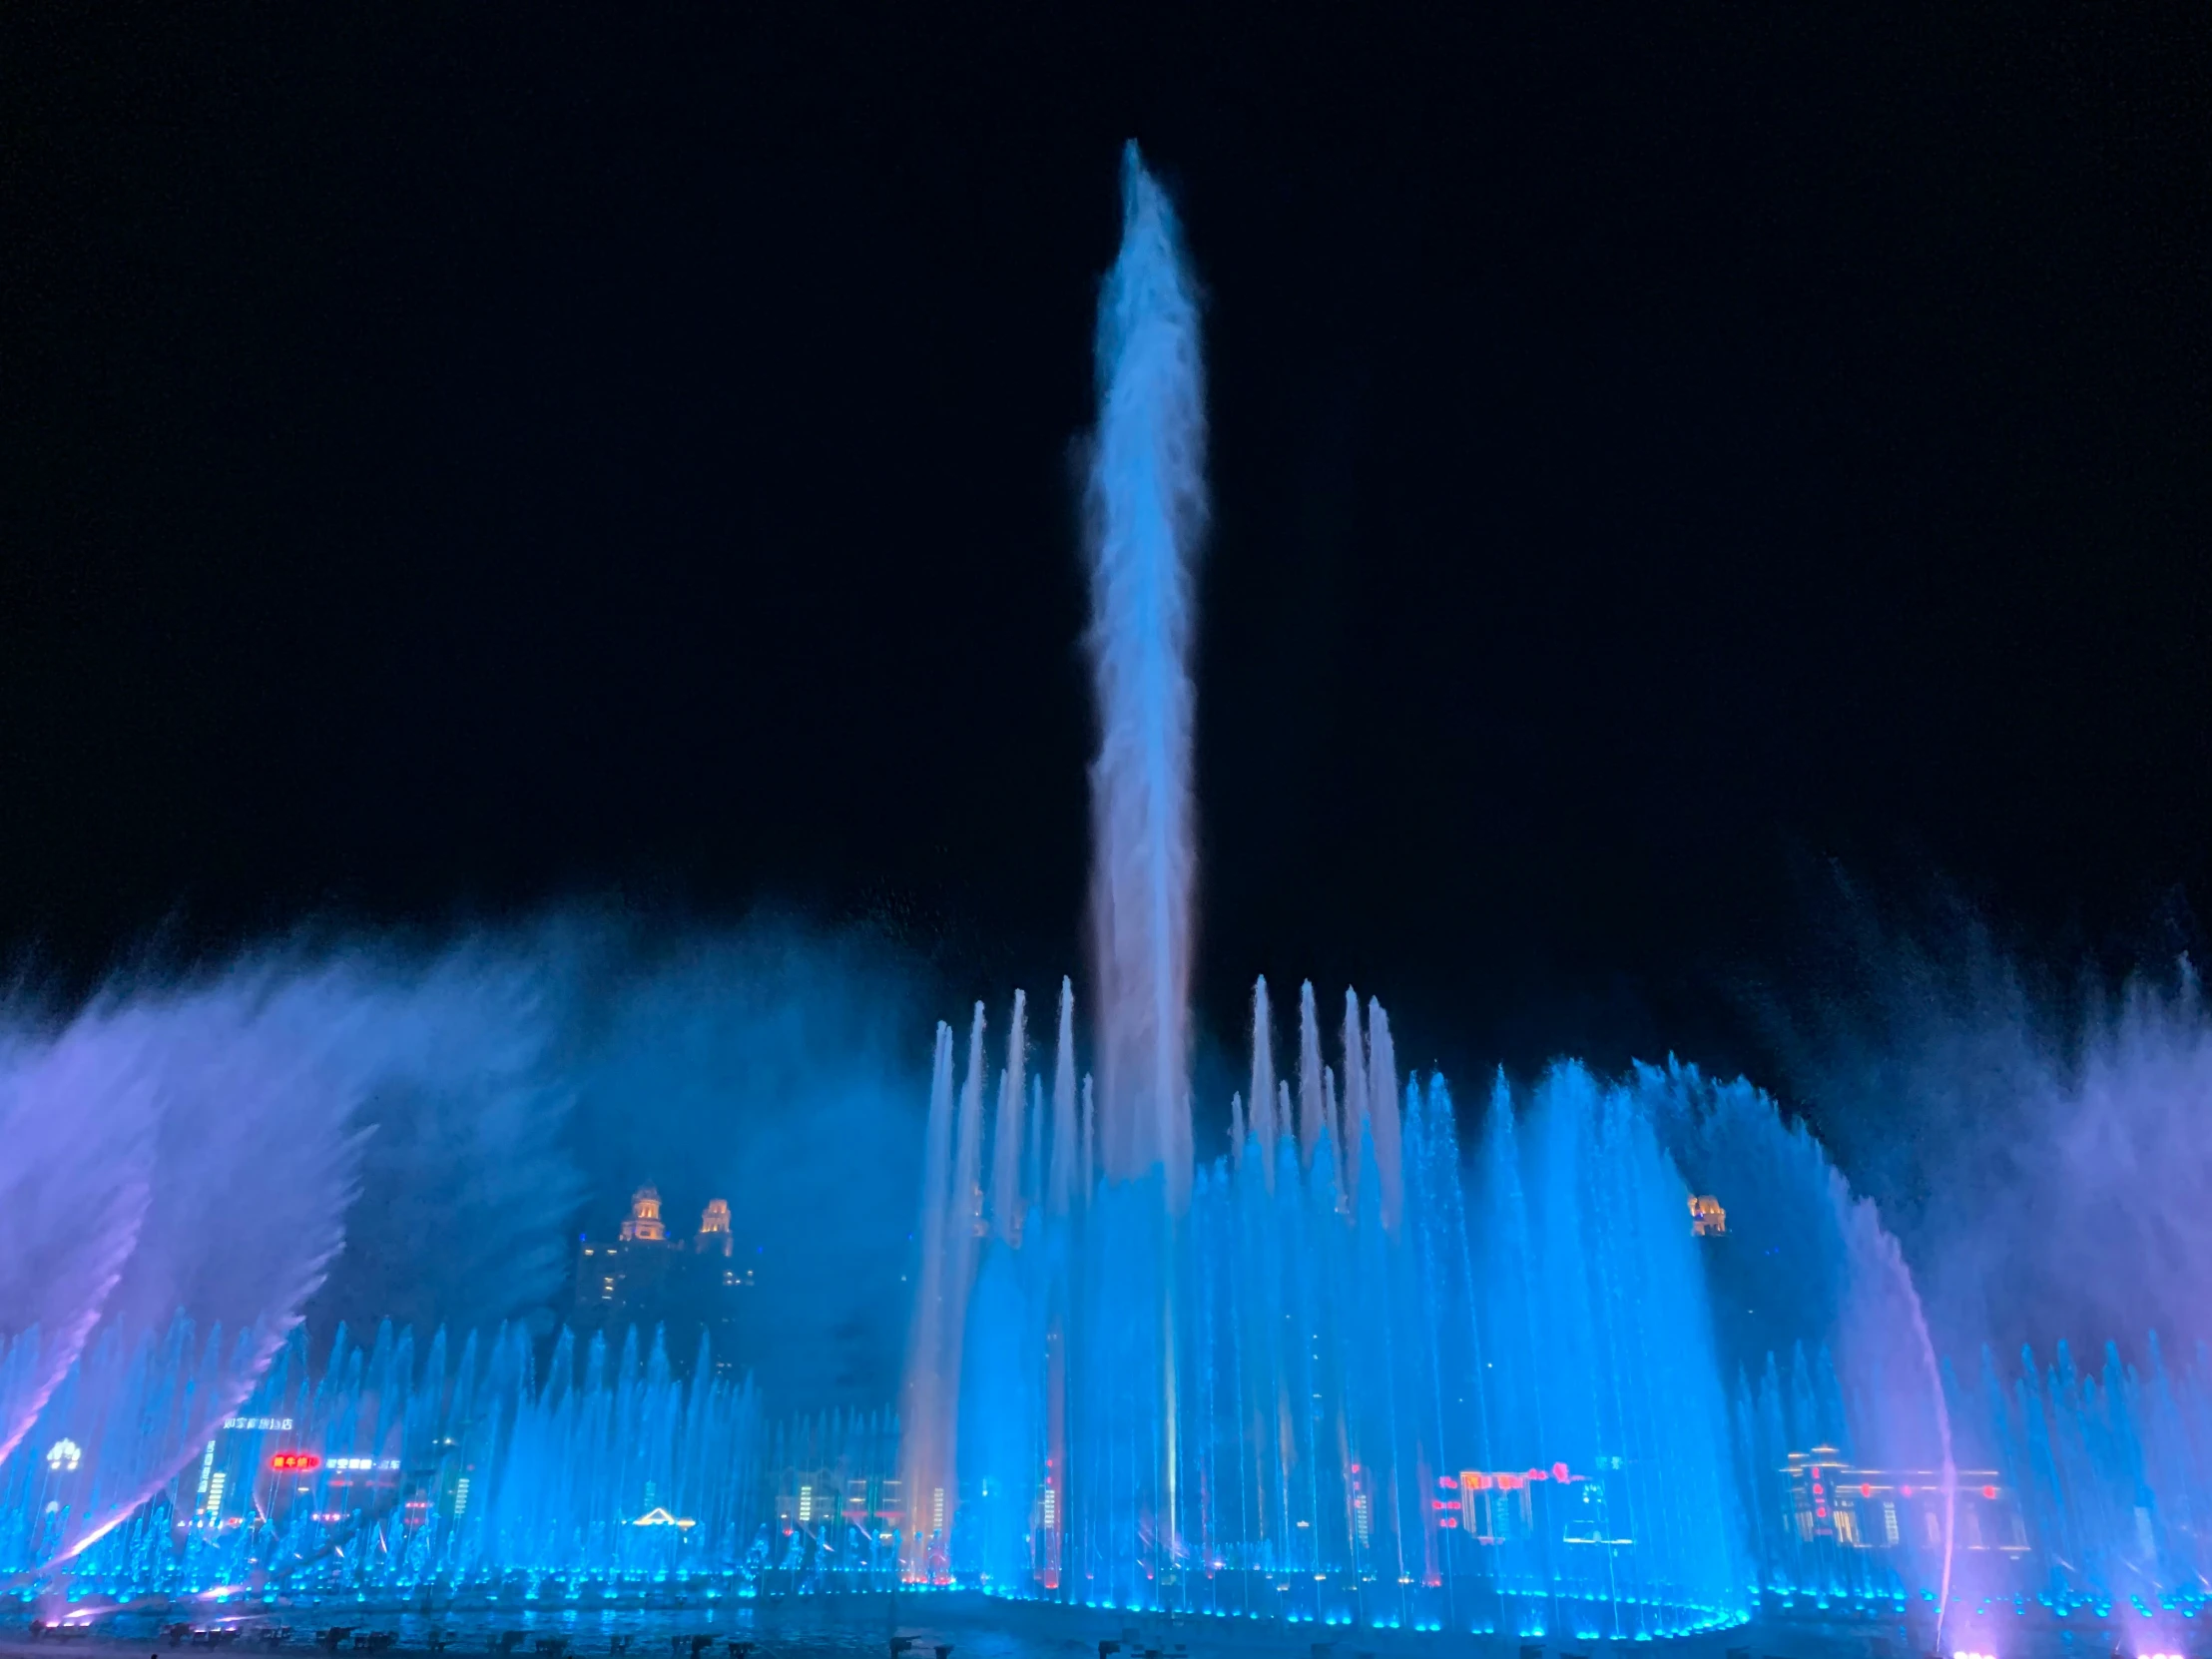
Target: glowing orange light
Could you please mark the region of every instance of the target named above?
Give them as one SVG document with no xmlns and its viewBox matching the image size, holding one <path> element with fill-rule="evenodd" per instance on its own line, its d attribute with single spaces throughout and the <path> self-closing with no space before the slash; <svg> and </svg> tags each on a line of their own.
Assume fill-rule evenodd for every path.
<svg viewBox="0 0 2212 1659">
<path fill-rule="evenodd" d="M 269 1466 L 276 1471 L 306 1471 L 318 1468 L 322 1462 L 319 1455 L 311 1453 L 290 1452 L 273 1454 Z"/>
</svg>

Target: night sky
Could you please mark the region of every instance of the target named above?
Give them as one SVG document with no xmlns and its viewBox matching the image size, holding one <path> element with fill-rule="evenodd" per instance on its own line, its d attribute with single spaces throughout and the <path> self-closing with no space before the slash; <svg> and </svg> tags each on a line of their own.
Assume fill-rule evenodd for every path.
<svg viewBox="0 0 2212 1659">
<path fill-rule="evenodd" d="M 1757 1059 L 1746 988 L 1786 982 L 1815 943 L 1830 868 L 1887 906 L 1953 888 L 2031 950 L 2126 962 L 2211 899 L 2212 123 L 2200 9 L 1967 7 L 1874 21 L 1865 7 L 1446 7 L 1418 28 L 1354 5 L 1323 27 L 1265 7 L 1213 24 L 1191 9 L 1008 7 L 990 31 L 820 7 L 10 8 L 0 26 L 0 945 L 33 974 L 76 985 L 149 948 L 191 958 L 310 919 L 437 928 L 577 899 L 711 921 L 763 905 L 941 946 L 983 994 L 1080 965 L 1089 721 L 1076 496 L 1095 288 L 1116 242 L 1119 145 L 1134 136 L 1178 198 L 1207 297 L 1215 507 L 1200 649 L 1201 1012 L 1233 1032 L 1253 971 L 1381 993 L 1414 1062 L 1682 1050 Z"/>
</svg>

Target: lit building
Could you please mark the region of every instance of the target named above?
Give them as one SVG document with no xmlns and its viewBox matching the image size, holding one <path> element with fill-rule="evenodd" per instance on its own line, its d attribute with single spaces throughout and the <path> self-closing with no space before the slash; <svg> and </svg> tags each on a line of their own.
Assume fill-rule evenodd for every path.
<svg viewBox="0 0 2212 1659">
<path fill-rule="evenodd" d="M 1790 1522 L 1801 1544 L 1830 1541 L 1843 1548 L 1877 1550 L 1911 1547 L 1940 1550 L 1943 1538 L 1944 1483 L 1938 1470 L 1887 1471 L 1850 1465 L 1835 1446 L 1816 1445 L 1808 1452 L 1792 1452 L 1783 1471 Z M 2023 1519 L 1995 1470 L 1955 1470 L 1954 1547 L 1965 1550 L 2022 1555 L 2028 1548 Z"/>
<path fill-rule="evenodd" d="M 1715 1197 L 1694 1194 L 1688 1201 L 1694 1236 L 1724 1236 L 1727 1232 L 1725 1211 Z"/>
<path fill-rule="evenodd" d="M 711 1254 L 717 1251 L 726 1259 L 734 1253 L 729 1206 L 726 1201 L 718 1198 L 710 1201 L 703 1214 L 701 1228 L 694 1247 L 702 1254 Z"/>
<path fill-rule="evenodd" d="M 777 1471 L 775 1506 L 780 1529 L 789 1536 L 795 1528 L 820 1530 L 839 1521 L 866 1531 L 898 1522 L 898 1481 L 875 1472 L 848 1472 L 832 1465 L 808 1468 L 794 1467 Z"/>
<path fill-rule="evenodd" d="M 631 1215 L 621 1224 L 620 1239 L 624 1242 L 661 1244 L 667 1242 L 665 1226 L 660 1216 L 661 1200 L 655 1187 L 648 1185 L 637 1190 L 633 1197 Z M 727 1206 L 723 1212 L 727 1220 Z"/>
<path fill-rule="evenodd" d="M 1430 1500 L 1438 1530 L 1461 1532 L 1472 1544 L 1495 1545 L 1529 1538 L 1553 1529 L 1567 1543 L 1627 1544 L 1634 1540 L 1614 1537 L 1605 1520 L 1606 1469 L 1619 1471 L 1623 1460 L 1613 1456 L 1598 1458 L 1598 1472 L 1575 1472 L 1564 1462 L 1518 1470 L 1462 1470 L 1457 1477 L 1439 1476 L 1439 1487 L 1446 1495 Z"/>
<path fill-rule="evenodd" d="M 753 1270 L 738 1266 L 729 1204 L 718 1197 L 706 1206 L 695 1238 L 670 1238 L 658 1189 L 649 1184 L 638 1189 L 614 1240 L 595 1240 L 588 1232 L 578 1242 L 573 1323 L 578 1329 L 617 1332 L 635 1324 L 644 1334 L 661 1327 L 671 1363 L 681 1368 L 691 1365 L 703 1335 L 709 1340 L 713 1366 L 719 1375 L 735 1376 L 743 1369 L 745 1295 L 754 1285 Z"/>
</svg>

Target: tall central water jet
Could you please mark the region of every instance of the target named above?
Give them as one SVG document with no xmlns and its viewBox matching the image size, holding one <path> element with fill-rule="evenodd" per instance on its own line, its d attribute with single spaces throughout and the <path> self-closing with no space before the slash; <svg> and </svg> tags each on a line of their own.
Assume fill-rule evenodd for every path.
<svg viewBox="0 0 2212 1659">
<path fill-rule="evenodd" d="M 1232 1100 L 1228 1155 L 1194 1167 L 1189 1079 L 1194 848 L 1192 787 L 1194 564 L 1204 525 L 1202 381 L 1195 295 L 1172 208 L 1132 146 L 1123 160 L 1123 243 L 1101 292 L 1087 554 L 1100 737 L 1093 766 L 1096 1094 L 1085 1080 L 1078 1146 L 1072 1005 L 1063 989 L 1049 1133 L 1040 1084 L 1021 1111 L 1029 1065 L 1019 996 L 988 1130 L 989 1069 L 979 1013 L 955 1112 L 949 1031 L 939 1035 L 924 1173 L 921 1266 L 901 1443 L 904 1576 L 1113 1605 L 1540 1634 L 1560 1620 L 1584 1637 L 1668 1633 L 1737 1617 L 1740 1573 L 1721 1493 L 1727 1422 L 1682 1185 L 1638 1108 L 1576 1070 L 1552 1082 L 1524 1115 L 1496 1105 L 1478 1173 L 1464 1167 L 1442 1081 L 1401 1089 L 1386 1017 L 1349 992 L 1333 1069 L 1312 985 L 1300 986 L 1296 1086 L 1276 1075 L 1266 991 L 1256 987 L 1251 1110 Z"/>
<path fill-rule="evenodd" d="M 1094 830 L 1091 914 L 1095 945 L 1100 1136 L 1105 1175 L 1128 1180 L 1160 1167 L 1174 1211 L 1187 1203 L 1193 1164 L 1187 1082 L 1194 867 L 1191 757 L 1194 701 L 1188 661 L 1193 631 L 1193 566 L 1205 523 L 1203 386 L 1194 291 L 1173 207 L 1130 143 L 1123 158 L 1123 239 L 1101 298 L 1096 345 L 1099 416 L 1092 447 L 1088 550 L 1093 619 L 1090 639 L 1102 734 L 1091 772 Z"/>
</svg>

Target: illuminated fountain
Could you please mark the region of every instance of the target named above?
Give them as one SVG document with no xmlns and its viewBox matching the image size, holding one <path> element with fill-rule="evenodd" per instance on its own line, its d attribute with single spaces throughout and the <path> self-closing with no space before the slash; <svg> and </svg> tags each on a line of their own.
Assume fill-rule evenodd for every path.
<svg viewBox="0 0 2212 1659">
<path fill-rule="evenodd" d="M 1463 1159 L 1443 1081 L 1400 1081 L 1383 1009 L 1347 994 L 1337 1040 L 1327 1044 L 1311 986 L 1301 991 L 1295 1062 L 1279 1078 L 1267 985 L 1255 987 L 1250 1093 L 1233 1101 L 1229 1155 L 1194 1165 L 1187 1004 L 1194 863 L 1190 792 L 1192 561 L 1204 520 L 1202 395 L 1196 302 L 1171 207 L 1131 150 L 1125 165 L 1123 248 L 1101 295 L 1091 504 L 1092 652 L 1102 721 L 1093 781 L 1096 1081 L 1076 1082 L 1072 993 L 1062 987 L 1050 1096 L 1027 1076 L 1026 1007 L 1019 997 L 995 1074 L 978 1007 L 956 1089 L 953 1032 L 939 1028 L 925 1153 L 921 1274 L 905 1405 L 904 1486 L 916 1503 L 906 1574 L 1102 1605 L 1184 1607 L 1259 1617 L 1630 1637 L 1706 1628 L 1746 1616 L 1753 1579 L 1729 1492 L 1729 1418 L 1685 1187 L 1634 1094 L 1563 1066 L 1517 1105 L 1500 1089 L 1482 1146 Z"/>
<path fill-rule="evenodd" d="M 1728 1416 L 1685 1189 L 1634 1098 L 1572 1066 L 1558 1069 L 1524 1102 L 1494 1101 L 1484 1142 L 1463 1157 L 1441 1080 L 1398 1087 L 1383 1011 L 1347 1002 L 1337 1066 L 1328 1066 L 1312 993 L 1302 997 L 1298 1070 L 1276 1081 L 1264 984 L 1257 995 L 1253 1115 L 1237 1100 L 1234 1153 L 1198 1170 L 1180 1209 L 1162 1176 L 1089 1180 L 1070 1134 L 1068 1020 L 1063 1016 L 1052 1110 L 1012 1058 L 1000 1075 L 988 1181 L 936 1203 L 940 1262 L 974 1262 L 958 1347 L 958 1393 L 909 1423 L 908 1488 L 935 1524 L 911 1538 L 908 1573 L 1099 1605 L 1161 1606 L 1290 1619 L 1620 1637 L 1674 1633 L 1744 1617 L 1752 1578 L 1730 1513 Z M 928 1162 L 931 1171 L 978 1170 L 985 1063 L 980 1017 L 956 1103 L 943 1031 Z M 1062 1126 L 1041 1148 L 1018 1137 L 1049 1118 Z M 917 1454 L 941 1445 L 954 1461 L 928 1468 Z"/>
<path fill-rule="evenodd" d="M 295 1331 L 240 1407 L 216 1423 L 180 1475 L 154 1479 L 167 1457 L 147 1428 L 177 1414 L 181 1398 L 222 1364 L 226 1342 L 182 1323 L 129 1359 L 135 1393 L 90 1416 L 66 1382 L 52 1400 L 39 1439 L 0 1466 L 0 1571 L 19 1576 L 17 1586 L 72 1600 L 124 1600 L 149 1594 L 236 1599 L 360 1596 L 384 1603 L 537 1603 L 662 1595 L 673 1581 L 714 1593 L 889 1585 L 895 1564 L 894 1424 L 884 1415 L 833 1414 L 764 1426 L 752 1382 L 719 1379 L 704 1346 L 688 1380 L 676 1374 L 658 1340 L 633 1330 L 614 1343 L 561 1336 L 543 1370 L 521 1326 L 451 1346 L 441 1331 L 419 1355 L 411 1333 L 384 1327 L 365 1351 L 339 1334 L 320 1371 L 310 1370 L 305 1338 Z M 156 1495 L 75 1555 L 64 1553 L 83 1514 L 105 1512 L 111 1491 L 154 1483 Z"/>
<path fill-rule="evenodd" d="M 1761 1607 L 1922 1613 L 1935 1634 L 2006 1597 L 2093 1608 L 2130 1579 L 2164 1612 L 2194 1605 L 2195 1539 L 2212 1443 L 2203 1380 L 2084 1382 L 2069 1372 L 1968 1398 L 1944 1376 L 1899 1244 L 1806 1132 L 1757 1090 L 1671 1064 L 1608 1081 L 1563 1063 L 1518 1097 L 1500 1080 L 1464 1149 L 1443 1080 L 1399 1077 L 1384 1011 L 1348 993 L 1332 1034 L 1302 986 L 1294 1054 L 1279 1074 L 1268 985 L 1255 987 L 1249 1088 L 1231 1101 L 1227 1154 L 1195 1160 L 1189 1082 L 1193 565 L 1205 518 L 1199 310 L 1171 206 L 1131 149 L 1125 163 L 1123 246 L 1101 293 L 1089 549 L 1100 744 L 1093 769 L 1094 1075 L 1079 1076 L 1074 996 L 1062 985 L 1048 1080 L 1031 1074 L 1027 1004 L 1017 994 L 1001 1047 L 978 1004 L 964 1041 L 938 1027 L 923 1168 L 920 1275 L 902 1409 L 905 1578 L 1092 1605 L 1590 1639 L 1662 1636 L 1739 1622 Z"/>
<path fill-rule="evenodd" d="M 939 1026 L 931 1062 L 910 1354 L 898 1410 L 765 1424 L 752 1385 L 673 1366 L 656 1338 L 378 1336 L 310 1362 L 299 1314 L 337 1247 L 360 1170 L 360 1104 L 384 1089 L 458 1090 L 466 1124 L 531 1124 L 544 1082 L 544 987 L 460 966 L 396 973 L 366 958 L 250 962 L 183 990 L 107 995 L 66 1021 L 0 1031 L 0 1573 L 16 1596 L 52 1601 L 179 1597 L 524 1606 L 935 1584 L 1086 1605 L 1590 1641 L 1671 1636 L 1804 1609 L 1922 1617 L 1921 1639 L 1983 1655 L 1998 1614 L 2122 1620 L 2130 1655 L 2180 1653 L 2212 1572 L 2212 1355 L 2078 1371 L 2065 1350 L 1962 1382 L 1941 1366 L 1897 1240 L 1769 1096 L 1671 1062 L 1607 1080 L 1569 1062 L 1460 1116 L 1442 1077 L 1401 1074 L 1382 1006 L 1301 988 L 1294 1013 L 1254 986 L 1248 1084 L 1229 1103 L 1226 1148 L 1198 1156 L 1191 1095 L 1193 566 L 1206 515 L 1198 305 L 1171 206 L 1131 150 L 1124 169 L 1124 245 L 1101 297 L 1089 547 L 1100 740 L 1093 766 L 1093 1009 L 1063 983 L 1042 1042 L 1018 993 L 1003 1033 Z M 2096 1098 L 2162 1088 L 2185 1105 L 2212 1091 L 2212 1037 L 2127 1059 Z"/>
</svg>

